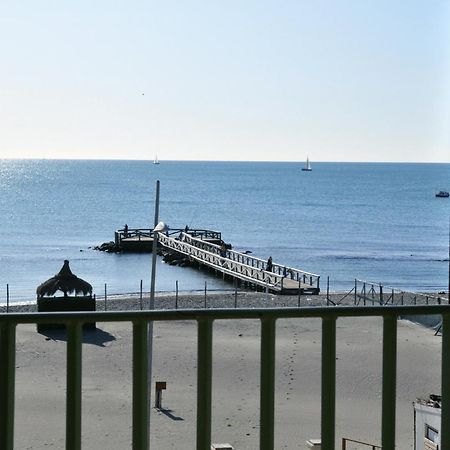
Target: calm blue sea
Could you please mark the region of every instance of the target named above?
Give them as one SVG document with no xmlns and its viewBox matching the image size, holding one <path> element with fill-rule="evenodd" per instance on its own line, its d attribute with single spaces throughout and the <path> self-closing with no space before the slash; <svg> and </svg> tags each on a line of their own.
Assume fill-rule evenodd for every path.
<svg viewBox="0 0 450 450">
<path fill-rule="evenodd" d="M 12 301 L 35 299 L 36 286 L 59 271 L 64 259 L 70 259 L 72 271 L 93 284 L 96 293 L 102 296 L 105 282 L 110 294 L 138 292 L 140 280 L 144 280 L 144 289 L 149 290 L 151 263 L 149 254 L 107 254 L 90 248 L 113 239 L 114 231 L 127 223 L 130 228 L 152 226 L 154 210 L 155 180 L 161 180 L 160 218 L 174 228 L 186 226 L 221 230 L 224 239 L 240 250 L 250 250 L 255 256 L 266 258 L 271 254 L 275 262 L 320 274 L 323 281 L 329 276 L 332 290 L 351 289 L 355 277 L 407 289 L 431 291 L 446 289 L 448 273 L 448 238 L 450 199 L 435 198 L 436 190 L 450 190 L 450 164 L 401 164 L 313 163 L 313 172 L 301 172 L 302 163 L 208 162 L 163 162 L 159 165 L 144 161 L 1 160 L 0 165 L 0 303 L 5 302 L 8 282 Z M 181 290 L 202 290 L 206 279 L 209 289 L 222 289 L 230 286 L 195 269 L 167 266 L 159 260 L 157 271 L 157 291 L 173 291 L 177 279 Z"/>
</svg>

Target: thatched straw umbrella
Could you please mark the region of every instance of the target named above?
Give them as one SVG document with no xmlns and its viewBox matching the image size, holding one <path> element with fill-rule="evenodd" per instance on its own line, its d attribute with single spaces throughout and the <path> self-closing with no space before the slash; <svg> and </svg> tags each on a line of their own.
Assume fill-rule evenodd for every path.
<svg viewBox="0 0 450 450">
<path fill-rule="evenodd" d="M 53 296 L 58 290 L 64 292 L 64 297 L 68 297 L 68 294 L 75 292 L 75 295 L 81 293 L 85 296 L 92 295 L 92 286 L 87 282 L 79 278 L 71 272 L 69 265 L 69 261 L 65 260 L 62 268 L 58 274 L 39 285 L 36 290 L 38 298 L 42 298 L 45 296 Z"/>
</svg>

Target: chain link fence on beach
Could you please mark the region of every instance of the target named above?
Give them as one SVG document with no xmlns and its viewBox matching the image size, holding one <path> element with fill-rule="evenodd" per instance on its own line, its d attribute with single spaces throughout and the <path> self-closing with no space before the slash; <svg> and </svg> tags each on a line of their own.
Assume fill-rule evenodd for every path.
<svg viewBox="0 0 450 450">
<path fill-rule="evenodd" d="M 246 286 L 239 286 L 236 282 L 228 289 L 213 289 L 209 287 L 206 280 L 201 288 L 181 291 L 177 280 L 173 291 L 160 291 L 155 293 L 155 308 L 160 309 L 215 308 L 268 307 L 334 306 L 341 305 L 370 306 L 375 305 L 423 305 L 444 304 L 449 302 L 447 294 L 421 293 L 413 292 L 385 286 L 379 283 L 355 279 L 353 287 L 348 291 L 337 293 L 330 293 L 328 277 L 326 291 L 316 295 L 302 295 L 300 291 L 297 295 L 278 295 L 265 292 L 252 290 Z M 149 308 L 150 298 L 150 292 L 143 289 L 143 280 L 139 282 L 139 290 L 132 292 L 109 292 L 107 283 L 95 296 L 98 310 L 121 310 L 125 309 L 144 310 Z M 11 302 L 11 291 L 10 286 L 6 284 L 6 302 L 0 301 L 0 311 L 5 312 L 21 310 L 36 310 L 36 300 L 25 300 L 21 301 L 14 297 Z"/>
<path fill-rule="evenodd" d="M 355 279 L 355 284 L 350 293 L 353 292 L 354 304 L 358 306 L 371 304 L 386 305 L 438 305 L 448 303 L 448 299 L 445 295 L 412 292 L 382 285 L 382 284 Z"/>
</svg>

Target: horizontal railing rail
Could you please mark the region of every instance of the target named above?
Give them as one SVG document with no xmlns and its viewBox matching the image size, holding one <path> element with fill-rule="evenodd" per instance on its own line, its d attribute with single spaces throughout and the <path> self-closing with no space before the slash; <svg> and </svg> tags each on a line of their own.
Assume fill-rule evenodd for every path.
<svg viewBox="0 0 450 450">
<path fill-rule="evenodd" d="M 0 449 L 12 450 L 14 437 L 14 401 L 16 337 L 16 325 L 24 324 L 66 323 L 67 329 L 66 450 L 81 450 L 82 396 L 82 324 L 88 322 L 131 322 L 133 331 L 132 450 L 147 450 L 149 438 L 149 381 L 147 368 L 149 344 L 149 321 L 197 321 L 198 358 L 197 363 L 197 450 L 209 450 L 211 443 L 212 362 L 213 322 L 217 320 L 257 319 L 261 322 L 260 400 L 260 450 L 274 450 L 274 418 L 276 342 L 276 320 L 285 318 L 298 319 L 309 317 L 322 319 L 321 396 L 321 449 L 334 450 L 336 442 L 335 429 L 336 374 L 336 320 L 342 317 L 383 317 L 382 375 L 381 447 L 385 450 L 395 450 L 397 335 L 397 318 L 406 315 L 428 315 L 441 314 L 443 318 L 441 379 L 442 409 L 441 419 L 443 424 L 450 423 L 450 305 L 431 306 L 393 306 L 285 308 L 278 309 L 168 310 L 133 312 L 12 313 L 0 315 Z M 441 450 L 450 450 L 450 427 L 443 425 L 441 432 Z"/>
<path fill-rule="evenodd" d="M 194 246 L 209 252 L 220 255 L 224 253 L 228 259 L 259 270 L 267 270 L 267 261 L 261 259 L 247 254 L 228 249 L 224 250 L 219 245 L 202 241 L 191 236 L 183 233 L 180 239 Z M 285 266 L 275 263 L 273 263 L 271 272 L 276 274 L 284 278 L 289 278 L 301 283 L 319 288 L 320 279 L 319 275 L 298 269 Z"/>
</svg>

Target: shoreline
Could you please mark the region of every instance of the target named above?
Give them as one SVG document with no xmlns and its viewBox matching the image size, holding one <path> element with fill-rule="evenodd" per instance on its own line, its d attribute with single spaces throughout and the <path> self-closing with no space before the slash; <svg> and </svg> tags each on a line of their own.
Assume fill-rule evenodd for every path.
<svg viewBox="0 0 450 450">
<path fill-rule="evenodd" d="M 227 290 L 227 291 L 218 290 L 205 293 L 197 291 L 185 291 L 177 295 L 173 292 L 160 292 L 155 294 L 155 309 L 191 309 L 202 308 L 215 309 L 238 308 L 275 308 L 311 306 L 331 306 L 336 305 L 347 306 L 380 305 L 380 300 L 378 296 L 371 297 L 367 296 L 365 301 L 359 297 L 355 297 L 354 293 L 342 292 L 321 293 L 317 295 L 279 295 L 260 292 L 240 290 L 236 291 Z M 106 302 L 104 298 L 96 298 L 96 311 L 132 311 L 149 309 L 149 293 L 145 293 L 141 298 L 139 293 L 133 294 L 120 294 L 108 296 Z M 447 298 L 436 294 L 432 295 L 422 294 L 411 294 L 392 298 L 385 296 L 381 301 L 387 304 L 407 305 L 444 304 L 448 302 Z M 37 312 L 37 302 L 35 300 L 9 304 L 9 312 L 22 313 Z M 0 304 L 0 313 L 7 313 L 7 304 Z M 426 326 L 429 327 L 429 321 L 426 321 Z M 55 303 L 59 298 L 55 297 Z"/>
</svg>

